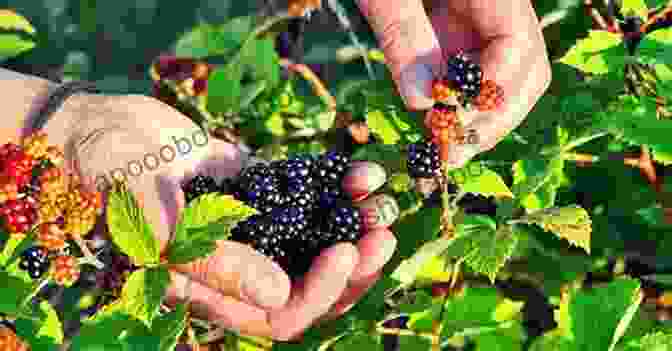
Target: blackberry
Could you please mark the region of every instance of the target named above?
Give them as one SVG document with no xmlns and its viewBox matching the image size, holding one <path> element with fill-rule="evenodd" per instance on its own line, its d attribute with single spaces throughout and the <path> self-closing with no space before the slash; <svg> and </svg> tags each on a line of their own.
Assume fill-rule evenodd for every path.
<svg viewBox="0 0 672 351">
<path fill-rule="evenodd" d="M 425 141 L 414 143 L 409 145 L 408 150 L 408 158 L 407 167 L 409 175 L 414 178 L 432 178 L 438 176 L 440 173 L 440 168 L 439 149 L 437 145 L 430 141 Z"/>
<path fill-rule="evenodd" d="M 479 95 L 482 76 L 482 71 L 479 65 L 471 61 L 463 54 L 458 54 L 449 58 L 447 64 L 447 79 L 455 83 L 465 96 L 467 98 L 473 98 Z"/>
<path fill-rule="evenodd" d="M 27 272 L 32 279 L 38 279 L 47 272 L 50 267 L 50 262 L 48 256 L 48 251 L 44 247 L 38 246 L 32 246 L 23 251 L 20 258 L 19 268 Z"/>
<path fill-rule="evenodd" d="M 282 204 L 282 197 L 280 191 L 280 181 L 276 169 L 270 167 L 262 163 L 259 163 L 245 169 L 240 175 L 237 184 L 237 197 L 248 205 L 264 213 L 270 212 L 273 208 Z"/>
<path fill-rule="evenodd" d="M 322 185 L 318 191 L 318 204 L 321 209 L 329 209 L 334 208 L 335 204 L 345 199 L 345 194 L 341 188 L 340 184 L 327 183 Z"/>
<path fill-rule="evenodd" d="M 292 254 L 292 259 L 288 268 L 288 274 L 292 277 L 296 277 L 301 276 L 308 272 L 314 259 L 325 249 L 336 243 L 336 234 L 325 232 L 318 229 L 309 229 L 300 233 L 290 241 L 285 242 L 285 249 Z"/>
<path fill-rule="evenodd" d="M 458 201 L 458 206 L 462 207 L 465 213 L 469 215 L 487 215 L 492 216 L 496 215 L 497 206 L 495 200 L 494 196 L 487 197 L 479 194 L 468 193 Z"/>
<path fill-rule="evenodd" d="M 308 220 L 304 211 L 297 207 L 288 207 L 286 208 L 280 208 L 276 209 L 271 212 L 271 222 L 275 227 L 276 235 L 281 239 L 285 239 L 289 240 L 307 229 L 308 225 Z"/>
<path fill-rule="evenodd" d="M 323 232 L 334 233 L 334 243 L 339 242 L 348 242 L 355 243 L 361 236 L 361 218 L 359 210 L 348 204 L 342 203 L 338 203 L 335 208 L 330 211 L 323 223 Z"/>
<path fill-rule="evenodd" d="M 251 216 L 245 220 L 238 223 L 231 231 L 231 239 L 243 243 L 251 243 L 256 237 L 260 237 L 266 234 L 272 235 L 275 234 L 275 227 L 272 222 L 270 217 L 262 214 L 257 214 Z"/>
<path fill-rule="evenodd" d="M 345 153 L 334 151 L 329 151 L 321 156 L 316 163 L 313 172 L 314 176 L 323 183 L 340 184 L 341 181 L 350 163 L 350 158 Z"/>
<path fill-rule="evenodd" d="M 295 156 L 287 160 L 273 162 L 271 167 L 275 167 L 279 174 L 281 181 L 281 187 L 283 191 L 283 204 L 291 206 L 298 206 L 304 212 L 308 212 L 312 210 L 317 200 L 317 194 L 314 187 L 317 183 L 312 172 L 315 162 L 311 156 Z"/>
<path fill-rule="evenodd" d="M 217 181 L 213 177 L 206 175 L 201 175 L 199 174 L 192 178 L 186 183 L 182 187 L 183 192 L 184 190 L 186 202 L 189 203 L 195 199 L 200 196 L 208 193 L 212 193 L 218 191 Z"/>
</svg>

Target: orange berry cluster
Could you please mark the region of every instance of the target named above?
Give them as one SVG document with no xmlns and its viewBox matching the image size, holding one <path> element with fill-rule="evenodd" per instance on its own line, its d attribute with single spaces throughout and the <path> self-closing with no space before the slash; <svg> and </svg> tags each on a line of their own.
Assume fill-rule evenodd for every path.
<svg viewBox="0 0 672 351">
<path fill-rule="evenodd" d="M 490 111 L 495 110 L 499 108 L 503 105 L 504 101 L 504 92 L 502 87 L 496 84 L 496 82 L 492 80 L 484 80 L 481 85 L 481 89 L 479 94 L 473 101 L 473 105 L 477 110 L 482 111 Z"/>
<path fill-rule="evenodd" d="M 23 266 L 34 279 L 48 270 L 52 279 L 59 284 L 70 285 L 79 278 L 79 270 L 77 258 L 67 253 L 70 240 L 83 237 L 90 233 L 103 210 L 101 193 L 87 190 L 78 177 L 67 174 L 62 167 L 64 158 L 62 149 L 56 146 L 48 145 L 46 133 L 38 132 L 22 139 L 20 143 L 7 143 L 0 146 L 0 224 L 4 230 L 16 235 L 22 235 L 31 232 L 35 233 L 36 245 L 22 253 Z"/>
<path fill-rule="evenodd" d="M 28 351 L 29 349 L 28 345 L 24 342 L 15 334 L 13 330 L 6 326 L 0 326 L 0 351 Z"/>
<path fill-rule="evenodd" d="M 434 107 L 427 112 L 424 122 L 425 127 L 430 134 L 431 141 L 439 147 L 439 156 L 442 161 L 447 161 L 452 145 L 464 143 L 465 137 L 464 129 L 461 122 L 458 117 L 457 110 L 455 106 L 448 105 L 437 103 Z"/>
</svg>

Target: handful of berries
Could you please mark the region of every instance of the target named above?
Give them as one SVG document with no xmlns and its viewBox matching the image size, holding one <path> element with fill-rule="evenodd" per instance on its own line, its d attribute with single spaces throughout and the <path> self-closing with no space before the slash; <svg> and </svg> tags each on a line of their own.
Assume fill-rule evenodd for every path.
<svg viewBox="0 0 672 351">
<path fill-rule="evenodd" d="M 386 226 L 396 219 L 398 208 L 395 201 L 385 195 L 379 195 L 366 199 L 386 182 L 386 173 L 382 166 L 369 162 L 353 162 L 343 153 L 331 151 L 317 157 L 310 155 L 301 155 L 268 163 L 257 163 L 242 170 L 235 180 L 226 179 L 219 185 L 211 176 L 197 175 L 183 185 L 186 199 L 190 201 L 203 194 L 217 191 L 232 195 L 239 200 L 256 209 L 259 213 L 238 224 L 232 231 L 232 240 L 247 244 L 276 262 L 292 277 L 298 277 L 306 273 L 315 257 L 324 249 L 339 242 L 356 243 L 361 237 L 364 230 L 380 225 Z M 382 202 L 389 204 L 388 211 L 393 214 L 380 221 L 372 207 L 377 206 Z M 378 202 L 372 205 L 371 201 Z"/>
<path fill-rule="evenodd" d="M 63 161 L 63 153 L 61 149 L 47 144 L 46 133 L 38 132 L 23 139 L 18 144 L 10 142 L 0 146 L 0 224 L 3 230 L 15 236 L 22 236 L 34 232 L 37 245 L 30 247 L 21 253 L 19 267 L 27 272 L 31 278 L 38 279 L 48 272 L 56 283 L 69 286 L 79 279 L 78 260 L 69 253 L 69 239 L 78 239 L 88 234 L 95 224 L 97 218 L 102 212 L 102 199 L 100 193 L 88 191 L 78 182 L 76 177 L 68 177 L 62 167 Z"/>
</svg>

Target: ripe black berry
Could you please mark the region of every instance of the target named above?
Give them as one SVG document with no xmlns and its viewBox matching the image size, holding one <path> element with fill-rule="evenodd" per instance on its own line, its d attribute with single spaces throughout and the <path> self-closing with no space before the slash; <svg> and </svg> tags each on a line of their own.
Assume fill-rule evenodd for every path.
<svg viewBox="0 0 672 351">
<path fill-rule="evenodd" d="M 487 197 L 479 194 L 467 193 L 457 204 L 463 209 L 466 214 L 475 215 L 484 215 L 495 216 L 496 214 L 497 207 L 494 196 Z"/>
<path fill-rule="evenodd" d="M 185 194 L 185 198 L 188 203 L 192 201 L 201 195 L 218 191 L 217 183 L 213 177 L 199 174 L 192 178 L 182 186 L 182 188 Z"/>
<path fill-rule="evenodd" d="M 407 167 L 409 175 L 414 178 L 432 178 L 438 176 L 440 173 L 440 168 L 439 149 L 437 145 L 430 141 L 424 141 L 415 143 L 409 145 L 408 150 L 408 158 Z"/>
<path fill-rule="evenodd" d="M 320 188 L 318 191 L 318 204 L 321 209 L 329 209 L 333 208 L 336 203 L 341 201 L 345 199 L 345 195 L 340 185 L 341 184 L 325 183 Z"/>
<path fill-rule="evenodd" d="M 279 208 L 272 211 L 271 216 L 271 222 L 275 225 L 276 235 L 283 239 L 291 239 L 308 228 L 308 220 L 306 214 L 299 207 L 289 207 L 287 208 Z"/>
<path fill-rule="evenodd" d="M 340 183 L 350 163 L 350 158 L 344 153 L 333 151 L 329 151 L 319 158 L 314 168 L 314 176 L 323 183 L 341 184 Z"/>
<path fill-rule="evenodd" d="M 21 269 L 28 272 L 29 276 L 33 279 L 38 279 L 47 272 L 50 266 L 50 262 L 48 256 L 48 251 L 44 248 L 40 246 L 33 246 L 23 251 L 20 258 L 19 267 Z"/>
<path fill-rule="evenodd" d="M 283 194 L 283 204 L 290 206 L 298 206 L 305 212 L 312 210 L 317 200 L 317 194 L 314 187 L 317 183 L 311 169 L 315 166 L 315 160 L 309 155 L 304 156 L 295 156 L 287 160 L 273 162 L 271 165 L 277 171 L 280 178 L 281 190 Z"/>
<path fill-rule="evenodd" d="M 459 54 L 449 58 L 447 64 L 447 77 L 450 81 L 454 82 L 457 86 L 467 98 L 473 98 L 479 95 L 482 76 L 482 70 L 478 64 L 469 60 L 464 54 Z"/>
<path fill-rule="evenodd" d="M 324 221 L 323 230 L 324 232 L 333 233 L 335 234 L 334 242 L 350 242 L 355 243 L 361 236 L 361 218 L 359 210 L 350 205 L 343 203 L 341 203 L 331 210 Z"/>
<path fill-rule="evenodd" d="M 267 213 L 277 206 L 282 205 L 282 198 L 279 187 L 280 181 L 276 170 L 264 164 L 260 163 L 245 169 L 239 176 L 237 184 L 238 190 L 236 196 L 250 206 L 262 212 Z"/>
</svg>

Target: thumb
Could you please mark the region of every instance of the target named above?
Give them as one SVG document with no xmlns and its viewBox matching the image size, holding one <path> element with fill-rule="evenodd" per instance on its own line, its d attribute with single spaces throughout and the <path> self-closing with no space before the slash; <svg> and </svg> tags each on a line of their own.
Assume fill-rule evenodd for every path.
<svg viewBox="0 0 672 351">
<path fill-rule="evenodd" d="M 421 1 L 395 0 L 357 0 L 358 6 L 368 21 L 376 35 L 401 96 L 409 109 L 418 110 L 431 108 L 433 101 L 431 97 L 431 83 L 434 71 L 440 66 L 441 58 L 441 51 L 438 39 L 424 9 Z"/>
</svg>

